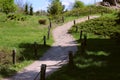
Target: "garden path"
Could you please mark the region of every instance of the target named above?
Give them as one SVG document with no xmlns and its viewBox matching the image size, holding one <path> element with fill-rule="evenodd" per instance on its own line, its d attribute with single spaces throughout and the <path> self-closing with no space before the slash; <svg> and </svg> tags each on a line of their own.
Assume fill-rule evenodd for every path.
<svg viewBox="0 0 120 80">
<path fill-rule="evenodd" d="M 47 66 L 46 72 L 46 76 L 50 75 L 52 73 L 61 67 L 68 62 L 68 53 L 69 51 L 73 51 L 74 54 L 77 50 L 77 43 L 73 37 L 68 33 L 68 31 L 72 26 L 73 25 L 74 25 L 73 21 L 70 22 L 68 22 L 64 24 L 61 26 L 56 27 L 53 31 L 52 33 L 53 35 L 54 41 L 55 41 L 51 48 L 43 55 L 43 57 L 29 65 L 29 66 L 26 67 L 15 75 L 13 77 L 4 79 L 2 80 L 34 80 L 36 76 L 40 71 L 40 68 L 41 64 L 46 64 Z M 88 20 L 88 17 L 82 17 L 84 18 L 76 19 L 76 23 L 78 23 Z M 100 16 L 90 16 L 90 19 L 96 18 Z M 38 77 L 37 76 L 36 80 L 39 80 L 39 74 Z"/>
</svg>

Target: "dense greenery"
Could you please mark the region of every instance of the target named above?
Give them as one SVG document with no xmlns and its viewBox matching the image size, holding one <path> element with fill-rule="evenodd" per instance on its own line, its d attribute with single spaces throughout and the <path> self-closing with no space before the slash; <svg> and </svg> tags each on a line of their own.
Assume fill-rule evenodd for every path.
<svg viewBox="0 0 120 80">
<path fill-rule="evenodd" d="M 79 30 L 83 30 L 83 31 L 96 34 L 101 35 L 107 36 L 111 38 L 118 39 L 120 39 L 119 37 L 120 33 L 120 25 L 116 23 L 116 18 L 114 14 L 114 16 L 110 15 L 112 16 L 105 16 L 98 19 L 91 20 L 87 21 L 84 23 L 75 25 L 75 26 L 79 26 Z"/>
<path fill-rule="evenodd" d="M 14 0 L 0 0 L 0 7 L 1 11 L 7 14 L 11 12 L 15 12 L 17 8 L 15 4 L 14 5 Z"/>
<path fill-rule="evenodd" d="M 33 8 L 31 4 L 30 7 L 30 15 L 33 15 Z"/>
<path fill-rule="evenodd" d="M 92 6 L 88 6 L 81 8 L 77 8 L 70 11 L 65 12 L 64 16 L 85 16 L 95 14 L 99 14 L 112 13 L 114 10 L 101 6 L 97 6 L 91 5 Z"/>
<path fill-rule="evenodd" d="M 28 11 L 29 7 L 27 2 L 25 5 L 25 7 L 24 11 L 26 15 L 29 14 L 29 9 Z"/>
<path fill-rule="evenodd" d="M 87 44 L 85 49 L 85 53 L 82 53 L 81 50 L 81 42 L 79 39 L 80 33 L 75 31 L 76 26 L 75 28 L 74 25 L 70 31 L 71 33 L 76 39 L 80 45 L 78 47 L 78 51 L 76 55 L 74 57 L 74 66 L 65 65 L 65 66 L 60 69 L 52 75 L 47 78 L 47 80 L 83 80 L 119 80 L 120 78 L 120 74 L 119 76 L 120 70 L 119 68 L 120 66 L 119 60 L 120 61 L 119 55 L 120 57 L 119 51 L 120 53 L 120 46 L 119 42 L 116 41 L 116 39 L 111 39 L 109 35 L 112 34 L 114 34 L 114 32 L 119 32 L 120 30 L 120 25 L 118 24 L 116 24 L 116 16 L 112 14 L 111 15 L 107 15 L 99 18 L 97 19 L 90 20 L 76 25 L 79 27 L 79 31 L 83 30 L 83 35 L 86 34 L 87 32 Z M 83 38 L 85 36 L 81 37 Z M 96 33 L 97 31 L 97 35 Z"/>
<path fill-rule="evenodd" d="M 56 15 L 62 14 L 64 9 L 64 7 L 60 1 L 61 0 L 52 0 L 51 4 L 49 5 L 48 10 L 49 15 L 55 16 Z"/>
<path fill-rule="evenodd" d="M 83 8 L 85 6 L 84 3 L 78 0 L 76 0 L 73 6 L 73 10 L 75 8 Z"/>
</svg>

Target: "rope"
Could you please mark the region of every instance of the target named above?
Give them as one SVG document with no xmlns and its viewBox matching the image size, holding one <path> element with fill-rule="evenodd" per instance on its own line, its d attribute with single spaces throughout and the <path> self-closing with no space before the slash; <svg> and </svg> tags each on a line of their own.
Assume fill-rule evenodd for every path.
<svg viewBox="0 0 120 80">
<path fill-rule="evenodd" d="M 34 79 L 35 80 L 37 79 L 40 73 L 41 72 L 39 72 Z"/>
<path fill-rule="evenodd" d="M 46 67 L 57 66 L 59 65 L 60 67 L 59 63 L 60 64 L 65 60 L 67 59 L 67 55 L 63 60 L 58 63 L 54 65 L 50 65 Z M 34 80 L 38 80 L 37 79 L 40 74 L 40 72 L 39 72 L 34 79 Z"/>
</svg>

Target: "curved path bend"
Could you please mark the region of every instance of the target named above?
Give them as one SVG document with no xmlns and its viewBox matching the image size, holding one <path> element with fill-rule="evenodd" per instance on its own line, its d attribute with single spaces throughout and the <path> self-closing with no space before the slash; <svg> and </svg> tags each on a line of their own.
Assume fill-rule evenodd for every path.
<svg viewBox="0 0 120 80">
<path fill-rule="evenodd" d="M 69 51 L 73 51 L 74 54 L 77 50 L 77 43 L 73 37 L 69 34 L 67 33 L 69 29 L 70 29 L 73 24 L 73 21 L 69 22 L 64 24 L 64 25 L 56 27 L 53 31 L 52 33 L 53 35 L 54 41 L 55 41 L 52 47 L 44 54 L 42 58 L 39 58 L 41 59 L 34 62 L 30 65 L 26 67 L 22 70 L 19 72 L 14 76 L 10 78 L 4 79 L 2 80 L 34 80 L 36 76 L 40 71 L 40 68 L 41 64 L 46 64 L 47 66 L 46 72 L 46 76 L 50 75 L 52 73 L 58 69 L 58 68 L 62 67 L 62 65 L 66 64 L 68 60 L 68 53 Z M 88 20 L 88 17 L 82 17 L 84 18 L 76 19 L 76 23 L 78 23 Z M 99 17 L 100 16 L 91 16 L 90 19 L 91 19 Z M 39 76 L 38 78 L 35 80 L 39 80 Z"/>
</svg>

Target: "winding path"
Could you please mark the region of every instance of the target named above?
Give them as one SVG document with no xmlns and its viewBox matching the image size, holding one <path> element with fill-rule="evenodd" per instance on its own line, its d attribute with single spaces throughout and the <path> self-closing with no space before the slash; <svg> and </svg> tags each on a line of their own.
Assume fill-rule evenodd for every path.
<svg viewBox="0 0 120 80">
<path fill-rule="evenodd" d="M 67 63 L 68 59 L 68 53 L 69 51 L 73 51 L 74 54 L 77 50 L 77 44 L 75 40 L 71 35 L 67 33 L 69 29 L 70 29 L 73 24 L 73 21 L 69 22 L 61 26 L 56 27 L 53 31 L 53 33 L 52 31 L 55 42 L 51 48 L 46 52 L 42 58 L 39 58 L 41 59 L 34 62 L 30 65 L 26 67 L 22 70 L 19 72 L 14 76 L 10 78 L 4 79 L 2 80 L 34 80 L 35 76 L 40 72 L 40 68 L 41 64 L 45 64 L 47 65 L 46 76 L 50 75 L 52 73 L 62 66 L 63 65 Z M 82 17 L 84 18 L 77 19 L 76 22 L 77 23 L 78 23 L 88 20 L 88 18 L 86 17 Z M 96 18 L 100 16 L 91 16 L 90 19 Z M 35 80 L 39 80 L 39 76 L 38 78 Z"/>
</svg>

